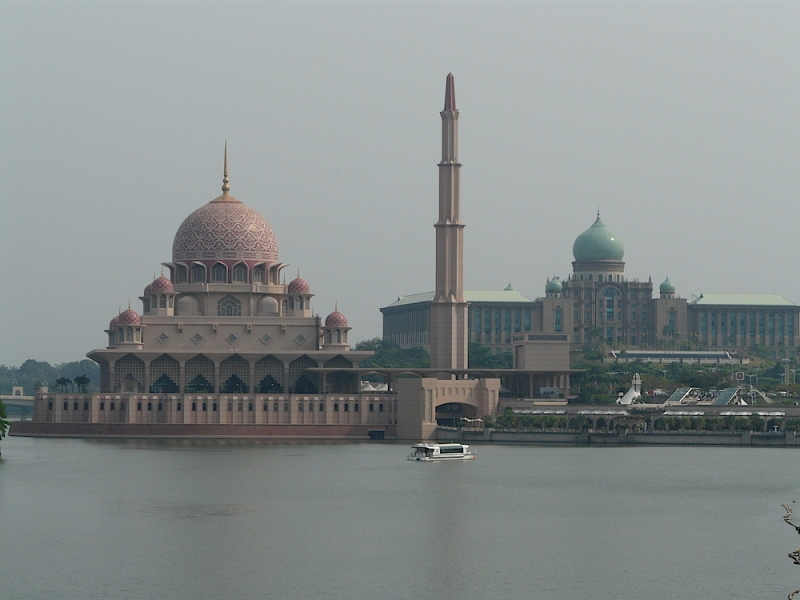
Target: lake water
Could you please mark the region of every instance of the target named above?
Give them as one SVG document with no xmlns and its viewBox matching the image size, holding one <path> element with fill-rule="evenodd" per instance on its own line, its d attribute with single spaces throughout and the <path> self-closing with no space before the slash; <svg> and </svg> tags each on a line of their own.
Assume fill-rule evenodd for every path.
<svg viewBox="0 0 800 600">
<path fill-rule="evenodd" d="M 218 598 L 460 600 L 529 598 L 542 599 L 780 599 L 800 586 L 800 569 L 786 555 L 800 546 L 800 537 L 782 521 L 781 502 L 800 500 L 800 451 L 793 449 L 674 447 L 577 447 L 473 446 L 479 460 L 454 463 L 413 463 L 405 460 L 409 444 L 381 443 L 273 443 L 209 441 L 105 441 L 10 438 L 3 441 L 0 468 L 0 597 L 4 599 L 214 599 Z"/>
</svg>

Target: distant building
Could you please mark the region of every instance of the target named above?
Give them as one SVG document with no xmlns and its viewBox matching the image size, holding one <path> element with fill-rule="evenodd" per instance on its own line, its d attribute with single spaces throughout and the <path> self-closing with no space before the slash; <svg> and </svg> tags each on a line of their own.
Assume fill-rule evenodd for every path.
<svg viewBox="0 0 800 600">
<path fill-rule="evenodd" d="M 660 285 L 655 299 L 652 280 L 627 279 L 625 272 L 623 241 L 603 223 L 598 214 L 592 226 L 577 237 L 573 245 L 572 274 L 563 281 L 556 277 L 547 280 L 544 296 L 531 301 L 510 287 L 501 292 L 466 291 L 465 296 L 469 306 L 469 341 L 489 345 L 494 352 L 511 351 L 516 337 L 521 340 L 520 334 L 565 334 L 573 350 L 594 343 L 603 343 L 618 349 L 721 349 L 745 354 L 756 344 L 765 347 L 771 358 L 795 357 L 799 343 L 800 307 L 778 295 L 752 294 L 706 294 L 691 302 L 676 295 L 676 287 L 667 277 Z M 427 345 L 425 325 L 432 293 L 406 296 L 383 308 L 384 338 L 404 346 Z"/>
</svg>

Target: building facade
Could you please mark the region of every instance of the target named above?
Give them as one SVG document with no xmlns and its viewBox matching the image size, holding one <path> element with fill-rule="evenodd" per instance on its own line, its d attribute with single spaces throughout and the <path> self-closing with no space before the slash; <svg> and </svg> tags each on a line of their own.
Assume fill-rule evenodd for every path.
<svg viewBox="0 0 800 600">
<path fill-rule="evenodd" d="M 577 237 L 573 245 L 572 273 L 563 280 L 555 276 L 546 282 L 544 295 L 532 301 L 510 288 L 502 292 L 465 291 L 469 306 L 469 341 L 489 345 L 495 352 L 512 351 L 514 340 L 537 335 L 565 334 L 573 350 L 600 343 L 618 349 L 723 349 L 747 355 L 755 346 L 762 346 L 769 358 L 793 358 L 799 350 L 800 307 L 778 295 L 758 294 L 704 294 L 691 302 L 677 295 L 675 286 L 667 276 L 655 292 L 653 281 L 626 277 L 623 241 L 602 222 L 599 213 L 593 225 Z M 403 297 L 383 308 L 384 338 L 403 346 L 426 345 L 425 328 L 432 292 Z"/>
<path fill-rule="evenodd" d="M 279 259 L 277 240 L 269 223 L 260 215 L 230 194 L 226 155 L 222 194 L 186 217 L 174 236 L 171 261 L 163 263 L 169 274 L 158 277 L 143 289 L 141 314 L 129 307 L 113 318 L 106 331 L 107 346 L 87 354 L 101 366 L 100 392 L 89 394 L 41 393 L 37 398 L 34 418 L 39 421 L 109 423 L 394 424 L 396 403 L 393 396 L 360 394 L 360 378 L 353 369 L 373 353 L 351 351 L 348 339 L 350 329 L 346 317 L 337 308 L 323 320 L 311 310 L 313 294 L 308 283 L 299 276 L 287 284 L 281 281 L 285 264 Z"/>
</svg>

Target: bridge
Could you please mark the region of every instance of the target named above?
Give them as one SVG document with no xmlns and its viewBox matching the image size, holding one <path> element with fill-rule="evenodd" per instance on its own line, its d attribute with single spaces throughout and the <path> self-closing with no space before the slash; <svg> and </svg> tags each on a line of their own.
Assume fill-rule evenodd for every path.
<svg viewBox="0 0 800 600">
<path fill-rule="evenodd" d="M 34 405 L 34 396 L 28 396 L 24 395 L 24 391 L 22 386 L 12 386 L 12 394 L 0 394 L 0 401 L 8 408 L 13 410 L 7 411 L 18 414 L 22 420 L 26 420 L 32 416 Z"/>
</svg>

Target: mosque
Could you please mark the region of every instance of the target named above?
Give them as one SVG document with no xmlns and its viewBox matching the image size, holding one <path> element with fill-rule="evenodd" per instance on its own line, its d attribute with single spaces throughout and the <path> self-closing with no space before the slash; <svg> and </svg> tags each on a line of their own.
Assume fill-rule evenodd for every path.
<svg viewBox="0 0 800 600">
<path fill-rule="evenodd" d="M 277 239 L 270 225 L 260 214 L 230 194 L 226 148 L 221 195 L 191 213 L 178 228 L 173 240 L 171 261 L 162 263 L 169 272 L 146 285 L 141 296 L 141 314 L 130 307 L 112 318 L 107 328 L 107 347 L 89 352 L 87 356 L 101 365 L 100 393 L 84 394 L 40 393 L 35 403 L 34 421 L 57 423 L 128 424 L 203 424 L 330 425 L 344 426 L 326 433 L 344 435 L 353 427 L 394 426 L 394 398 L 360 393 L 360 380 L 353 368 L 373 353 L 350 351 L 348 319 L 337 308 L 323 319 L 312 311 L 312 286 L 298 275 L 287 284 L 281 281 L 286 264 L 279 259 Z"/>
</svg>

